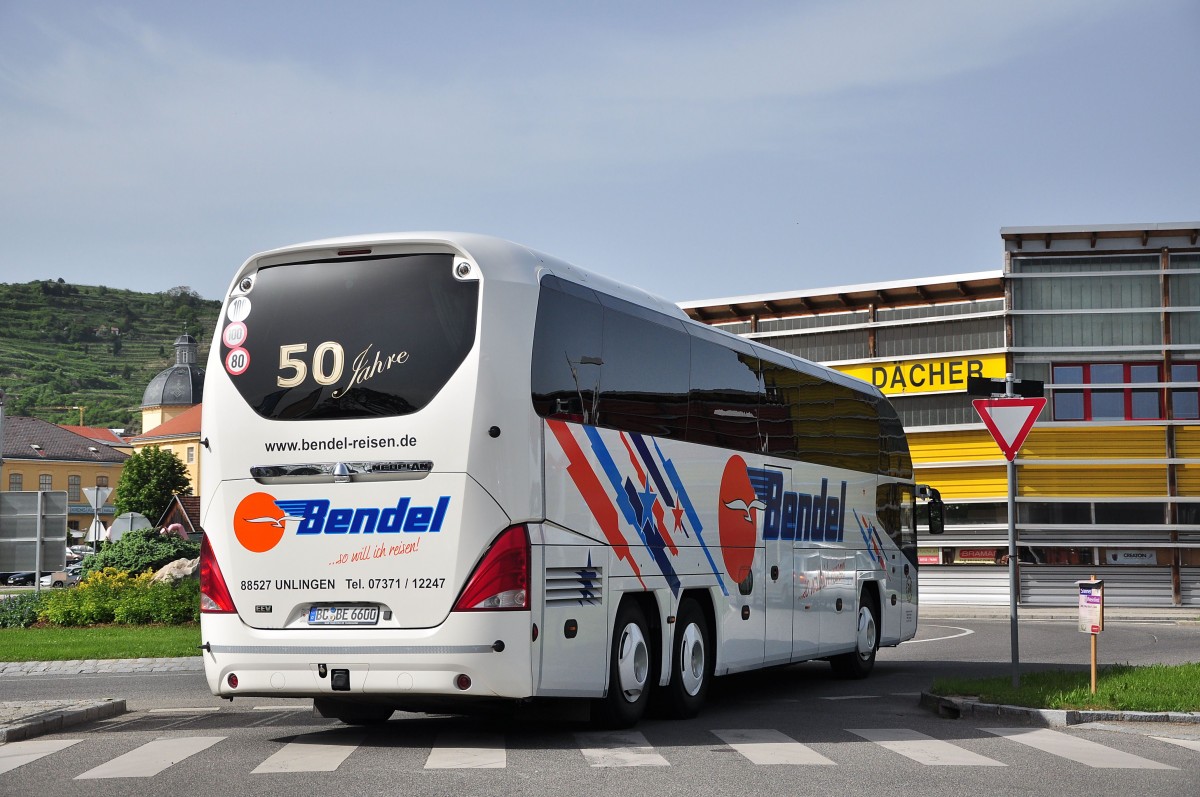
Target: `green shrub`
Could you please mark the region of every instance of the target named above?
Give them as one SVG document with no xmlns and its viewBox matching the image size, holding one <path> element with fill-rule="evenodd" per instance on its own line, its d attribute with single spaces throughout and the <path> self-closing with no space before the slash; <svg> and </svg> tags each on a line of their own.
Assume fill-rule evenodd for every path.
<svg viewBox="0 0 1200 797">
<path fill-rule="evenodd" d="M 127 532 L 115 543 L 105 544 L 99 552 L 84 559 L 81 569 L 84 575 L 109 568 L 129 573 L 140 573 L 148 569 L 156 570 L 171 562 L 182 558 L 193 559 L 199 556 L 199 543 L 189 541 L 172 534 L 164 535 L 153 529 L 139 529 Z"/>
<path fill-rule="evenodd" d="M 139 624 L 154 623 L 174 624 L 199 620 L 199 582 L 193 578 L 177 582 L 153 582 L 150 570 L 134 577 L 113 567 L 90 574 L 74 588 L 54 591 L 44 601 L 37 613 L 37 619 L 52 625 L 69 626 L 89 625 L 101 623 Z"/>
<path fill-rule="evenodd" d="M 45 593 L 39 594 L 35 592 L 18 593 L 0 599 L 0 628 L 22 628 L 31 626 L 38 620 L 39 610 L 42 605 Z"/>
<path fill-rule="evenodd" d="M 138 586 L 124 593 L 116 606 L 114 614 L 115 622 L 127 624 L 144 624 L 153 623 L 176 624 L 199 620 L 199 581 L 189 579 L 178 582 L 153 582 L 145 587 Z"/>
</svg>

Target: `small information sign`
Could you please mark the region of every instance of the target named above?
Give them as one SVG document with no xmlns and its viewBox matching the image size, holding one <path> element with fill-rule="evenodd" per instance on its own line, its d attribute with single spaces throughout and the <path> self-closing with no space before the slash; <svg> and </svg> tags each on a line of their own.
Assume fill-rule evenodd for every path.
<svg viewBox="0 0 1200 797">
<path fill-rule="evenodd" d="M 1078 630 L 1083 633 L 1098 634 L 1103 630 L 1103 580 L 1098 580 L 1076 582 L 1079 588 L 1079 625 Z"/>
</svg>

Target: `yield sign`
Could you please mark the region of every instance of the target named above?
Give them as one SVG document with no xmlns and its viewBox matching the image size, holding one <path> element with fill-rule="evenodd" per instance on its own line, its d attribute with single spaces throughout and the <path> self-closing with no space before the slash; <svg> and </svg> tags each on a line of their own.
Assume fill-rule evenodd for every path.
<svg viewBox="0 0 1200 797">
<path fill-rule="evenodd" d="M 976 399 L 971 402 L 1008 461 L 1013 461 L 1041 411 L 1047 403 L 1046 398 L 997 398 L 993 399 Z"/>
</svg>

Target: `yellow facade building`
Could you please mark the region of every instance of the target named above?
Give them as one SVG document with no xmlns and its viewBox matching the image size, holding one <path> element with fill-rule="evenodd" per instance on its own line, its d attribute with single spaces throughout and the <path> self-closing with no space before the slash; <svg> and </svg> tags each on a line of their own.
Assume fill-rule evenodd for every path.
<svg viewBox="0 0 1200 797">
<path fill-rule="evenodd" d="M 947 532 L 941 537 L 920 536 L 921 590 L 926 603 L 1008 603 L 1007 462 L 973 407 L 965 385 L 969 376 L 1042 381 L 1048 402 L 1016 459 L 1016 517 L 1020 602 L 1031 605 L 1073 605 L 1078 599 L 1077 581 L 1096 575 L 1105 581 L 1105 600 L 1113 605 L 1200 605 L 1200 222 L 1177 224 L 1002 228 L 1002 269 L 953 276 L 740 297 L 680 305 L 694 318 L 833 367 L 873 383 L 892 400 L 906 428 L 918 481 L 938 488 L 947 504 Z"/>
</svg>

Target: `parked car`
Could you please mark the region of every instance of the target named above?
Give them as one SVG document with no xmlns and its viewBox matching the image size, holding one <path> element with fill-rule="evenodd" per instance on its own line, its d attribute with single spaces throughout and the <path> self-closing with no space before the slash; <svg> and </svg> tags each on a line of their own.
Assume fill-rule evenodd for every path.
<svg viewBox="0 0 1200 797">
<path fill-rule="evenodd" d="M 65 570 L 52 573 L 42 576 L 40 583 L 41 586 L 58 588 L 76 585 L 80 580 L 81 567 L 77 566 L 69 566 Z"/>
<path fill-rule="evenodd" d="M 33 585 L 36 574 L 32 571 L 15 572 L 8 577 L 6 583 L 10 586 L 29 586 Z"/>
</svg>

